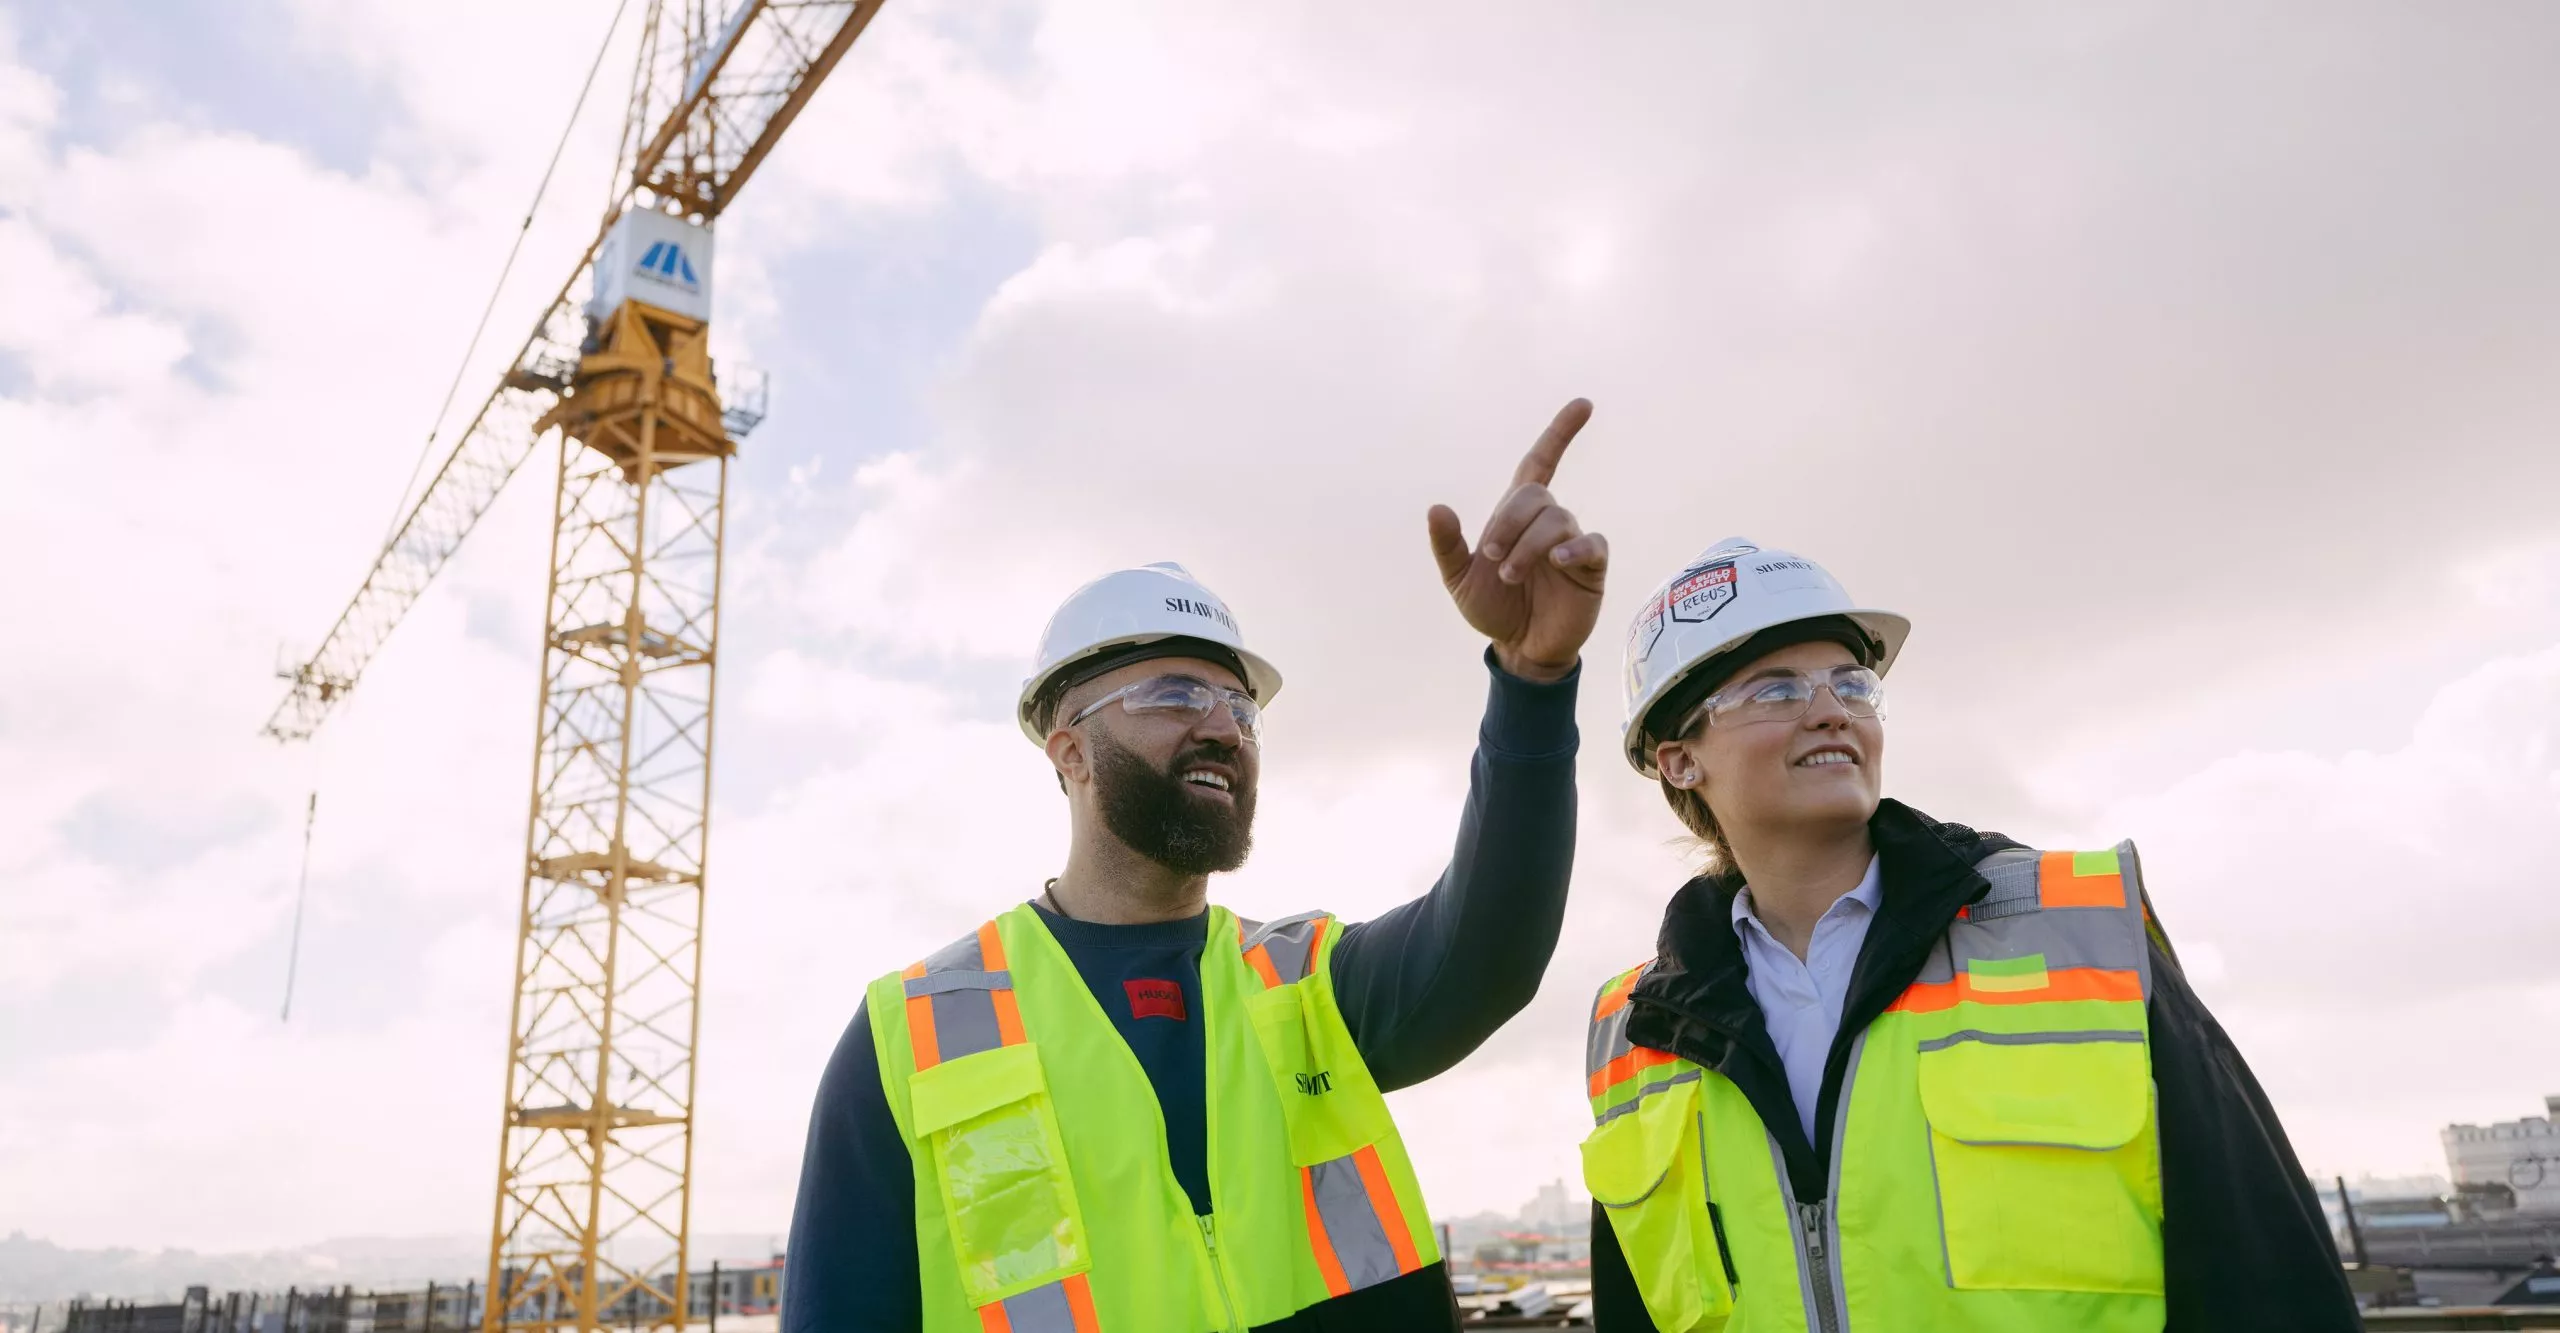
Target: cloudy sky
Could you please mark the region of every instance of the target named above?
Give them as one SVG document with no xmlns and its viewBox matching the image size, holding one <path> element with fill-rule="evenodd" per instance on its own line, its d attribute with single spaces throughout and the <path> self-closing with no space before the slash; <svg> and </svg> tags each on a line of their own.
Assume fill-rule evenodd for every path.
<svg viewBox="0 0 2560 1333">
<path fill-rule="evenodd" d="M 1179 557 L 1224 594 L 1291 683 L 1273 718 L 1257 859 L 1219 891 L 1241 910 L 1372 913 L 1427 887 L 1447 853 L 1482 687 L 1475 646 L 1437 587 L 1421 516 L 1437 500 L 1480 518 L 1527 439 L 1572 394 L 1599 404 L 1557 487 L 1619 560 L 1584 694 L 1583 834 L 1565 939 L 1538 1002 L 1458 1071 L 1396 1099 L 1438 1212 L 1512 1207 L 1575 1163 L 1580 1009 L 1597 979 L 1642 957 L 1682 866 L 1672 818 L 1612 753 L 1617 645 L 1636 598 L 1687 553 L 1730 533 L 1805 552 L 1918 625 L 1895 684 L 1888 791 L 1935 814 L 2059 847 L 2138 839 L 2163 917 L 2316 1171 L 2440 1171 L 2439 1125 L 2525 1115 L 2560 1083 L 2560 896 L 2546 846 L 2560 816 L 2560 259 L 2560 11 L 2536 5 L 1742 7 L 1379 5 L 892 0 L 720 228 L 718 351 L 773 375 L 773 411 L 734 473 L 694 1219 L 704 1232 L 785 1229 L 811 1090 L 863 984 L 1029 893 L 1062 856 L 1062 804 L 1006 713 L 1039 623 L 1064 591 L 1109 565 Z M 519 478 L 314 746 L 262 742 L 278 662 L 314 643 L 363 573 L 607 18 L 610 0 L 258 0 L 222 5 L 0 3 L 0 531 L 19 626 L 0 662 L 0 1225 L 67 1243 L 249 1248 L 352 1234 L 472 1234 L 488 1221 L 550 498 L 538 465 Z M 612 61 L 464 394 L 477 395 L 574 258 L 603 196 L 625 65 Z M 320 805 L 296 1013 L 278 1023 L 304 800 Z"/>
</svg>

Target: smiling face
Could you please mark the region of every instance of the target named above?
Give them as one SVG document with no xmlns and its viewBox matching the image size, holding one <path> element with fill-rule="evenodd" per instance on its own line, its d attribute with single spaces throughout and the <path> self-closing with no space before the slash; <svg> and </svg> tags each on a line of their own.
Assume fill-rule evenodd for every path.
<svg viewBox="0 0 2560 1333">
<path fill-rule="evenodd" d="M 1804 715 L 1791 721 L 1695 724 L 1683 739 L 1658 743 L 1655 757 L 1666 781 L 1702 795 L 1729 842 L 1766 846 L 1801 837 L 1829 837 L 1871 819 L 1880 798 L 1883 732 L 1880 718 L 1851 716 L 1828 688 L 1817 691 Z M 1827 641 L 1789 645 L 1745 664 L 1716 689 L 1728 696 L 1759 678 L 1787 671 L 1817 673 L 1858 661 L 1844 645 Z"/>
<path fill-rule="evenodd" d="M 1226 706 L 1213 707 L 1197 718 L 1173 712 L 1129 712 L 1116 700 L 1069 727 L 1065 720 L 1126 686 L 1160 676 L 1179 676 L 1239 692 L 1245 685 L 1225 666 L 1189 658 L 1163 658 L 1131 663 L 1076 686 L 1060 699 L 1048 750 L 1073 796 L 1077 820 L 1096 819 L 1118 840 L 1147 859 L 1184 874 L 1207 874 L 1236 869 L 1249 853 L 1260 757 L 1258 744 L 1246 738 Z"/>
</svg>

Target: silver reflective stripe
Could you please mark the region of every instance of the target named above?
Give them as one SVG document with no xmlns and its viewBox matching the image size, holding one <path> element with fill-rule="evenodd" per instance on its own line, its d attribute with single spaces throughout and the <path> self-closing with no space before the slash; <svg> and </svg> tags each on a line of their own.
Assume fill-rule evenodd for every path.
<svg viewBox="0 0 2560 1333">
<path fill-rule="evenodd" d="M 1932 1192 L 1933 1204 L 1937 1217 L 1941 1247 L 1942 1272 L 1947 1287 L 1951 1290 L 1955 1289 L 1952 1273 L 1952 1264 L 1948 1246 L 1944 1213 L 1944 1190 L 1935 1160 L 1934 1136 L 1924 1136 L 1930 1160 L 1933 1188 Z"/>
<path fill-rule="evenodd" d="M 1660 1091 L 1677 1085 L 1700 1081 L 1703 1071 L 1695 1067 L 1668 1078 L 1644 1085 L 1636 1097 L 1600 1113 L 1596 1118 L 1595 1125 L 1605 1125 L 1625 1114 L 1631 1113 L 1647 1098 Z"/>
<path fill-rule="evenodd" d="M 992 992 L 984 990 L 960 990 L 933 995 L 930 1001 L 933 1009 L 936 1043 L 940 1060 L 947 1061 L 997 1048 L 1003 1044 L 996 1016 Z"/>
<path fill-rule="evenodd" d="M 2095 967 L 2136 972 L 2146 1000 L 2151 992 L 2149 935 L 2143 921 L 2144 896 L 2136 848 L 2127 840 L 2115 846 L 2125 891 L 2125 906 L 2120 909 L 2078 909 L 2045 913 L 2041 906 L 2041 852 L 2022 848 L 2002 851 L 1977 861 L 1975 868 L 1992 886 L 1983 899 L 1967 907 L 1965 916 L 1952 923 L 1944 940 L 1951 953 L 1943 969 L 1934 951 L 1917 981 L 1922 984 L 1944 983 L 1973 958 L 2011 959 L 2034 953 L 2044 953 L 2047 968 Z"/>
<path fill-rule="evenodd" d="M 910 997 L 938 994 L 962 990 L 1008 990 L 1012 988 L 1009 971 L 953 970 L 945 972 L 928 971 L 925 976 L 904 979 L 905 994 Z"/>
<path fill-rule="evenodd" d="M 978 932 L 973 931 L 925 958 L 925 975 L 904 979 L 905 994 L 910 997 L 930 997 L 938 1057 L 945 1062 L 1002 1046 L 993 998 L 995 990 L 1012 990 L 1009 970 L 986 970 Z"/>
<path fill-rule="evenodd" d="M 2133 952 L 2141 979 L 2142 993 L 2147 1002 L 2152 993 L 2150 928 L 2142 919 L 2149 905 L 2140 870 L 2138 852 L 2131 840 L 2123 840 L 2116 845 L 2120 872 L 2137 941 Z"/>
<path fill-rule="evenodd" d="M 1951 1142 L 1971 1147 L 2019 1147 L 2102 1154 L 2115 1152 L 2123 1148 L 2123 1144 L 2095 1147 L 2077 1144 L 2059 1143 L 2041 1140 L 1972 1139 L 1946 1135 Z M 1943 1130 L 1932 1132 L 1943 1134 Z"/>
<path fill-rule="evenodd" d="M 1846 1333 L 1850 1326 L 1837 1217 L 1853 1090 L 1868 1034 L 1862 1030 L 1853 1041 L 1837 1095 L 1828 1163 L 1827 1189 L 1822 1214 L 1824 1249 L 1821 1271 L 1813 1275 L 1816 1282 L 1821 1283 L 1822 1308 L 1832 1319 L 1827 1328 L 1833 1333 Z"/>
<path fill-rule="evenodd" d="M 1632 1048 L 1626 1034 L 1630 1008 L 1623 1006 L 1606 1018 L 1594 1020 L 1588 1028 L 1586 1051 L 1586 1079 L 1597 1076 L 1612 1061 L 1629 1053 Z"/>
<path fill-rule="evenodd" d="M 1931 944 L 1920 969 L 1914 978 L 1914 985 L 1934 985 L 1947 983 L 1955 978 L 1951 945 L 1947 936 L 1943 935 Z M 1960 920 L 1952 925 L 1967 924 Z"/>
<path fill-rule="evenodd" d="M 1309 1167 L 1316 1205 L 1332 1248 L 1351 1288 L 1356 1291 L 1399 1276 L 1395 1252 L 1373 1207 L 1354 1154 Z"/>
<path fill-rule="evenodd" d="M 1073 1310 L 1061 1280 L 1006 1299 L 1002 1303 L 1006 1319 L 1015 1333 L 1076 1333 Z"/>
<path fill-rule="evenodd" d="M 2080 909 L 2017 915 L 1992 921 L 1960 919 L 1951 923 L 1946 936 L 1959 969 L 1976 959 L 2009 960 L 2040 954 L 2048 971 L 2086 967 L 2128 970 L 2134 965 L 2128 951 L 2129 938 L 2118 914 Z"/>
<path fill-rule="evenodd" d="M 1916 1047 L 1919 1052 L 1926 1053 L 1969 1042 L 1996 1045 L 2025 1045 L 2103 1043 L 2109 1042 L 2140 1043 L 2146 1040 L 2145 1033 L 2128 1030 L 2099 1030 L 2022 1033 L 1994 1033 L 1968 1029 L 1944 1037 L 1923 1041 Z"/>
<path fill-rule="evenodd" d="M 1264 947 L 1281 984 L 1290 984 L 1302 979 L 1310 968 L 1317 924 L 1326 914 L 1321 911 L 1312 911 L 1254 927 L 1244 937 L 1243 948 L 1247 953 L 1259 945 Z"/>
</svg>

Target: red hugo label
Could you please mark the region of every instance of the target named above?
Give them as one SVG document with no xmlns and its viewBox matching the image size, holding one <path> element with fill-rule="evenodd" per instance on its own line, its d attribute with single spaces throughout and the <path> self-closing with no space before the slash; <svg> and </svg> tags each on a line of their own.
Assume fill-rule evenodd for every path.
<svg viewBox="0 0 2560 1333">
<path fill-rule="evenodd" d="M 1175 981 L 1157 979 L 1135 979 L 1124 981 L 1124 988 L 1128 996 L 1132 1015 L 1134 1019 L 1167 1018 L 1179 1021 L 1187 1021 L 1187 1009 L 1182 990 Z"/>
</svg>

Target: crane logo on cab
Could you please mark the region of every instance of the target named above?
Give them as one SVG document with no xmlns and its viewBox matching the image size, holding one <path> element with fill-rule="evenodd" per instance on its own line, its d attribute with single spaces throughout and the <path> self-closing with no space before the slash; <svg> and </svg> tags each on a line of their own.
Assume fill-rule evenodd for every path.
<svg viewBox="0 0 2560 1333">
<path fill-rule="evenodd" d="M 695 272 L 681 245 L 671 241 L 657 241 L 650 245 L 634 268 L 634 274 L 650 277 L 677 286 L 690 293 L 699 291 L 700 284 Z"/>
</svg>

